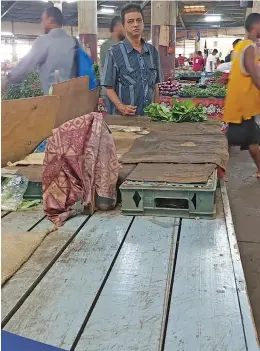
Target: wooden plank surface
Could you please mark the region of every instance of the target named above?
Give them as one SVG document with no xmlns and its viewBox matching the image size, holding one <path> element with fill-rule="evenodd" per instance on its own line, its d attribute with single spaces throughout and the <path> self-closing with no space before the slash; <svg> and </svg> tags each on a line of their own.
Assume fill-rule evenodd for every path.
<svg viewBox="0 0 260 351">
<path fill-rule="evenodd" d="M 6 216 L 11 212 L 7 211 L 1 211 L 1 218 L 5 217 Z"/>
<path fill-rule="evenodd" d="M 150 120 L 150 118 L 144 116 L 138 117 L 136 116 L 132 117 L 128 116 L 112 115 L 105 115 L 105 119 L 106 123 L 110 126 L 126 126 L 139 127 L 143 130 L 164 131 L 170 131 L 172 135 L 176 136 L 183 135 L 201 135 L 205 136 L 205 134 L 219 134 L 221 125 L 221 121 L 217 120 L 211 119 L 206 122 L 198 123 L 165 123 L 155 122 Z"/>
<path fill-rule="evenodd" d="M 168 283 L 172 271 L 179 219 L 163 218 L 136 217 L 132 225 L 122 248 L 105 286 L 75 350 L 77 351 L 140 350 L 158 351 L 160 343 L 165 303 L 167 299 Z"/>
<path fill-rule="evenodd" d="M 18 303 L 35 281 L 51 262 L 54 257 L 75 232 L 80 225 L 88 218 L 82 215 L 72 218 L 63 225 L 59 230 L 49 234 L 31 257 L 10 280 L 6 283 L 2 289 L 1 300 L 2 298 L 1 313 L 2 320 L 6 319 L 6 317 Z M 53 226 L 51 222 L 46 218 L 36 226 L 32 231 L 36 233 L 45 231 Z"/>
<path fill-rule="evenodd" d="M 117 210 L 113 212 L 93 215 L 90 219 L 38 285 L 22 306 L 7 324 L 4 330 L 48 344 L 66 349 L 70 348 L 88 312 L 104 278 L 109 268 L 131 222 L 132 218 L 121 216 Z"/>
<path fill-rule="evenodd" d="M 244 334 L 236 288 L 228 238 L 223 213 L 219 213 L 217 220 L 196 220 L 183 219 L 182 224 L 173 287 L 165 346 L 165 351 L 183 351 L 194 350 L 237 351 L 247 350 Z"/>
<path fill-rule="evenodd" d="M 260 346 L 254 321 L 247 289 L 245 277 L 243 270 L 239 249 L 234 228 L 226 186 L 223 178 L 220 182 L 221 187 L 221 191 L 222 201 L 224 209 L 225 220 L 229 243 L 230 243 L 230 248 L 235 278 L 241 313 L 243 320 L 244 331 L 247 345 L 249 351 L 260 351 Z"/>
<path fill-rule="evenodd" d="M 44 217 L 44 213 L 41 205 L 34 207 L 25 211 L 12 212 L 3 218 L 2 217 L 1 224 L 1 231 L 7 233 L 22 233 L 28 231 L 30 228 Z"/>
</svg>

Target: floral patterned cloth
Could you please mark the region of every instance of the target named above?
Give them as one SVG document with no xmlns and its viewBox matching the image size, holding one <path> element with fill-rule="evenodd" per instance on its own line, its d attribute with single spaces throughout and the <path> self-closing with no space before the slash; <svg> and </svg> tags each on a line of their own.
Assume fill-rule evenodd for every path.
<svg viewBox="0 0 260 351">
<path fill-rule="evenodd" d="M 84 205 L 95 204 L 98 208 L 106 210 L 112 208 L 116 202 L 116 185 L 120 167 L 117 158 L 116 150 L 112 136 L 100 113 L 91 113 L 91 114 L 76 118 L 65 123 L 58 128 L 54 130 L 52 136 L 48 138 L 45 154 L 43 170 L 43 207 L 46 214 L 53 223 L 57 226 L 63 225 L 66 220 L 77 213 L 71 208 L 77 201 L 81 200 Z"/>
</svg>

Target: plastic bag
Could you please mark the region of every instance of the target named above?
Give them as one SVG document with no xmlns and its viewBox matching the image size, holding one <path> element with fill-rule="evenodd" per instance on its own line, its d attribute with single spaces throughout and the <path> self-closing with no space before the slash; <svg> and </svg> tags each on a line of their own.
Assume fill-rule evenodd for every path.
<svg viewBox="0 0 260 351">
<path fill-rule="evenodd" d="M 28 179 L 24 177 L 20 176 L 14 176 L 12 177 L 7 178 L 2 182 L 1 203 L 1 210 L 8 211 L 16 211 L 20 207 L 23 202 L 23 197 L 27 189 L 28 185 Z"/>
</svg>

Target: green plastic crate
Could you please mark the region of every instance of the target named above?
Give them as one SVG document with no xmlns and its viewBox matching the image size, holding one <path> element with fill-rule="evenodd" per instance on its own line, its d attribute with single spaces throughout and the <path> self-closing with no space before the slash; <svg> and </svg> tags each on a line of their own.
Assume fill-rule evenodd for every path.
<svg viewBox="0 0 260 351">
<path fill-rule="evenodd" d="M 40 182 L 33 182 L 29 181 L 27 189 L 24 195 L 24 199 L 27 200 L 41 200 L 42 198 L 42 183 Z"/>
<path fill-rule="evenodd" d="M 199 217 L 204 218 L 215 218 L 216 212 L 216 191 L 218 179 L 217 176 L 217 170 L 215 170 L 206 184 L 182 184 L 172 183 L 152 182 L 126 181 L 120 186 L 120 188 L 122 199 L 122 213 L 126 215 L 145 215 L 170 216 L 188 218 L 195 218 Z"/>
</svg>

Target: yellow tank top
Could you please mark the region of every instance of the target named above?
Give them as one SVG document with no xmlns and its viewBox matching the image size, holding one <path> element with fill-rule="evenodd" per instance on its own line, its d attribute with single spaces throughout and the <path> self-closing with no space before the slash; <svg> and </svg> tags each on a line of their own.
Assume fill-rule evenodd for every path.
<svg viewBox="0 0 260 351">
<path fill-rule="evenodd" d="M 240 123 L 244 120 L 250 119 L 254 116 L 260 114 L 260 92 L 253 82 L 251 78 L 247 73 L 244 67 L 243 56 L 246 49 L 250 46 L 255 44 L 250 40 L 245 40 L 238 43 L 235 48 L 232 54 L 232 67 L 229 81 L 227 89 L 227 95 L 225 101 L 225 105 L 224 112 L 223 121 L 227 123 Z M 260 61 L 256 52 L 256 62 Z"/>
</svg>

